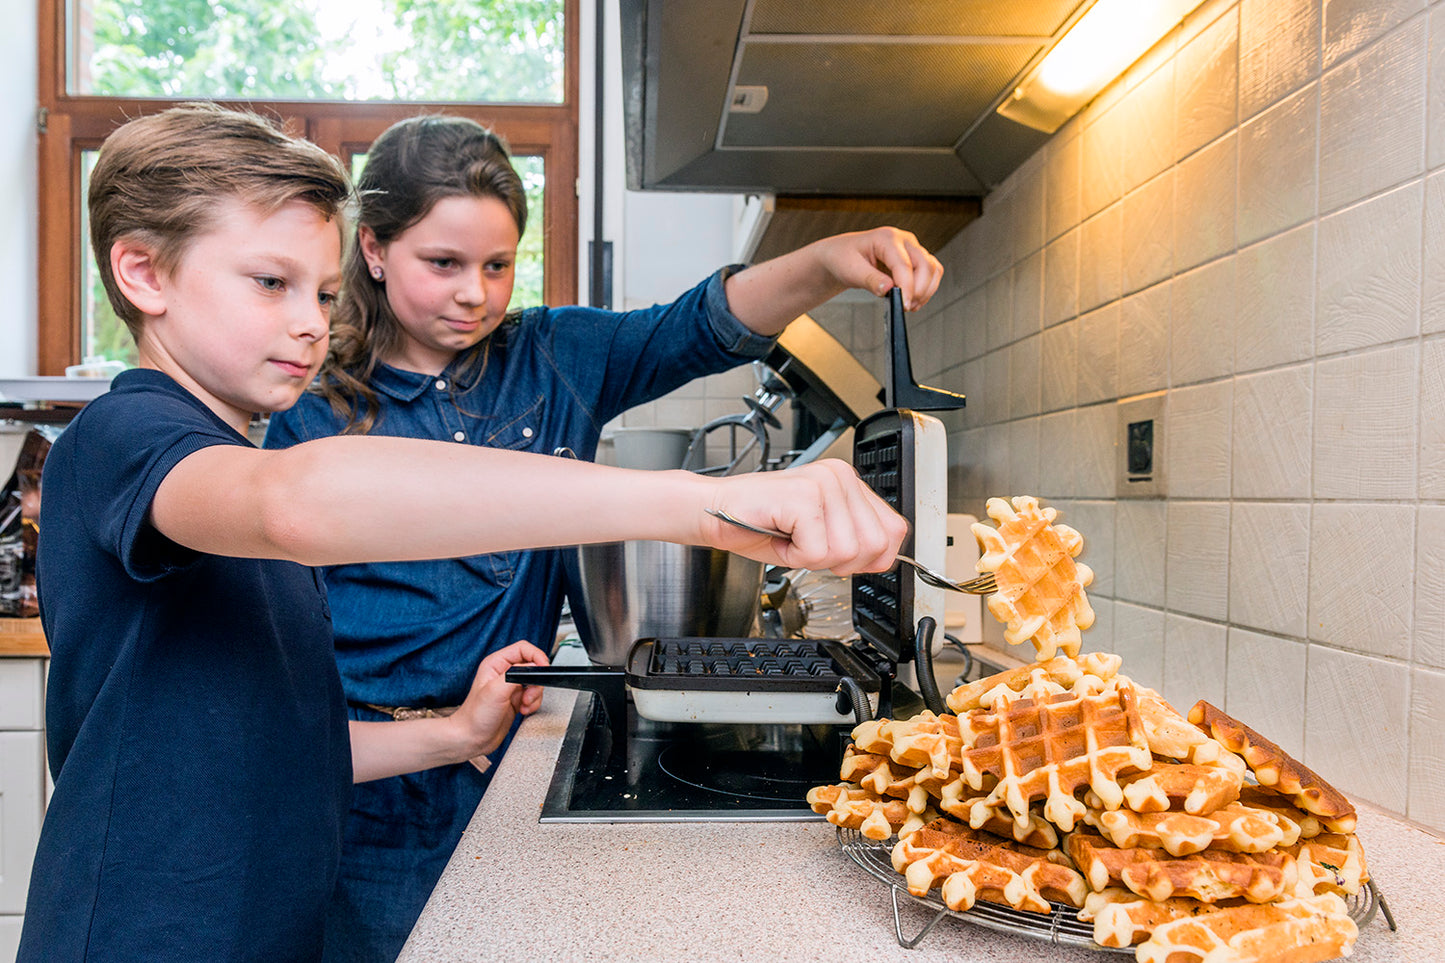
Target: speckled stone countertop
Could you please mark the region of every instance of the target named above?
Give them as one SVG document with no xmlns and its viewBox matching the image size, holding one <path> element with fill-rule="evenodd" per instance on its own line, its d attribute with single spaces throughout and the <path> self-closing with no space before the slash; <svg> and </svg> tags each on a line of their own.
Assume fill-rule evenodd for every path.
<svg viewBox="0 0 1445 963">
<path fill-rule="evenodd" d="M 550 688 L 542 711 L 526 720 L 400 957 L 401 963 L 486 960 L 771 961 L 873 961 L 1026 963 L 1131 960 L 1127 955 L 1046 944 L 945 917 L 912 951 L 898 945 L 889 888 L 856 865 L 839 848 L 834 828 L 825 822 L 723 823 L 539 824 L 538 818 L 576 693 Z M 1399 926 L 1392 933 L 1380 913 L 1362 930 L 1351 963 L 1445 960 L 1445 840 L 1363 806 L 1358 829 L 1370 866 Z M 903 897 L 900 901 L 903 935 L 912 938 L 937 914 Z"/>
</svg>

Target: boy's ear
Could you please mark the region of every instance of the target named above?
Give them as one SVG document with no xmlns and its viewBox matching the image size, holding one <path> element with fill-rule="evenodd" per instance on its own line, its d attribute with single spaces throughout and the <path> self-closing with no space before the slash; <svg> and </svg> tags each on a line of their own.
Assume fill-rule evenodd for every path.
<svg viewBox="0 0 1445 963">
<path fill-rule="evenodd" d="M 156 263 L 153 250 L 140 242 L 128 239 L 120 239 L 113 244 L 110 253 L 111 268 L 117 286 L 122 294 L 143 314 L 153 316 L 163 314 L 165 309 L 164 280 Z"/>
</svg>

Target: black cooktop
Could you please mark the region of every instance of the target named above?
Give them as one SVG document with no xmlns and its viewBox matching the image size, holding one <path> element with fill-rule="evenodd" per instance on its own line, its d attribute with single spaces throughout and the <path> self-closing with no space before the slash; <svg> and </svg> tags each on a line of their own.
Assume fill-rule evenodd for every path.
<svg viewBox="0 0 1445 963">
<path fill-rule="evenodd" d="M 775 724 L 666 723 L 639 718 L 629 699 L 625 734 L 611 726 L 599 696 L 582 691 L 576 701 L 539 819 L 543 822 L 821 821 L 806 803 L 806 792 L 814 786 L 837 783 L 843 751 L 851 726 Z"/>
</svg>

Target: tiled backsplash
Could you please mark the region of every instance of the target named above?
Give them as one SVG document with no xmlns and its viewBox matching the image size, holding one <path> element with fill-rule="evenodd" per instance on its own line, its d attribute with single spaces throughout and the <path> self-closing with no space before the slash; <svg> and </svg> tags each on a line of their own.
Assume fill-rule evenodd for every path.
<svg viewBox="0 0 1445 963">
<path fill-rule="evenodd" d="M 1086 646 L 1121 653 L 1128 672 L 1184 708 L 1206 697 L 1268 735 L 1350 793 L 1445 831 L 1445 169 L 1445 7 L 1445 3 L 1332 0 L 1210 0 L 985 200 L 984 214 L 939 253 L 948 271 L 940 294 L 911 323 L 912 354 L 919 379 L 968 394 L 969 408 L 950 416 L 950 509 L 980 515 L 988 495 L 1039 494 L 1084 535 L 1097 617 Z M 1116 498 L 1117 401 L 1164 390 L 1165 498 Z M 883 314 L 879 303 L 849 301 L 813 313 L 872 370 L 881 373 Z"/>
</svg>

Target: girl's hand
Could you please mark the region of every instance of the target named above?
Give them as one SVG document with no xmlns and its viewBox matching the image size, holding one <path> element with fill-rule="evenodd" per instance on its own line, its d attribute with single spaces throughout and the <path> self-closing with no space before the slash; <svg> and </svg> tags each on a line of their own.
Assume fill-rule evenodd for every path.
<svg viewBox="0 0 1445 963">
<path fill-rule="evenodd" d="M 900 288 L 906 310 L 913 311 L 927 303 L 940 285 L 943 273 L 942 263 L 921 245 L 913 233 L 891 227 L 881 227 L 868 231 L 837 235 L 815 242 L 819 255 L 838 283 L 847 287 L 866 290 L 881 296 L 896 286 Z"/>
<path fill-rule="evenodd" d="M 543 688 L 539 686 L 525 686 L 507 682 L 504 677 L 507 669 L 515 665 L 549 665 L 545 652 L 527 641 L 518 641 L 485 657 L 479 665 L 467 698 L 459 708 L 448 720 L 458 727 L 458 737 L 465 745 L 475 748 L 463 758 L 472 758 L 490 753 L 502 743 L 516 714 L 529 715 L 536 711 L 542 703 Z"/>
<path fill-rule="evenodd" d="M 790 568 L 829 569 L 840 575 L 889 569 L 907 534 L 907 522 L 871 490 L 845 461 L 829 459 L 778 472 L 757 472 L 719 478 L 711 508 L 723 510 L 741 520 L 790 534 L 788 540 L 752 533 L 704 513 L 702 538 L 707 544 L 771 564 L 781 564 Z"/>
</svg>

